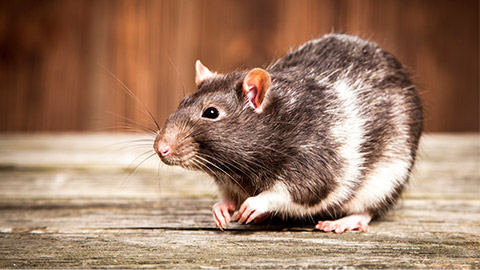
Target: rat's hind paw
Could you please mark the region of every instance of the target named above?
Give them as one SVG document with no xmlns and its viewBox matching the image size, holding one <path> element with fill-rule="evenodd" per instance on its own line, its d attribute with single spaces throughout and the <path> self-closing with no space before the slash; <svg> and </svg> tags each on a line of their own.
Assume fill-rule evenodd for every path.
<svg viewBox="0 0 480 270">
<path fill-rule="evenodd" d="M 315 228 L 327 232 L 344 233 L 342 232 L 346 231 L 360 230 L 364 232 L 368 231 L 368 224 L 373 216 L 367 213 L 362 213 L 360 214 L 355 214 L 341 218 L 341 219 L 330 221 L 319 221 Z"/>
</svg>

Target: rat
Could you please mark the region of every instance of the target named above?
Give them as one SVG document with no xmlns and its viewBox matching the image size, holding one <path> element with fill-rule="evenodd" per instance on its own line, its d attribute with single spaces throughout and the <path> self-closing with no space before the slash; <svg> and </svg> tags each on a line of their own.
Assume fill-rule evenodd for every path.
<svg viewBox="0 0 480 270">
<path fill-rule="evenodd" d="M 245 224 L 264 221 L 268 217 L 278 217 L 282 220 L 307 219 L 318 216 L 324 217 L 315 225 L 315 229 L 338 233 L 353 230 L 367 231 L 369 222 L 374 218 L 380 217 L 394 206 L 406 184 L 415 161 L 423 120 L 421 101 L 407 70 L 395 57 L 372 42 L 344 34 L 330 34 L 309 41 L 266 67 L 223 74 L 211 71 L 198 60 L 195 65 L 197 90 L 182 100 L 174 113 L 169 116 L 164 125 L 157 133 L 153 147 L 163 163 L 205 172 L 211 176 L 218 187 L 220 201 L 213 206 L 213 216 L 217 227 L 223 230 L 232 219 Z"/>
</svg>

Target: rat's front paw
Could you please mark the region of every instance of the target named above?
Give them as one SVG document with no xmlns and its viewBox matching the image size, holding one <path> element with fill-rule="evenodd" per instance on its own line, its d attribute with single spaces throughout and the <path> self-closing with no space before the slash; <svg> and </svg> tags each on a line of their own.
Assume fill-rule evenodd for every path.
<svg viewBox="0 0 480 270">
<path fill-rule="evenodd" d="M 214 218 L 216 223 L 216 226 L 222 230 L 226 227 L 227 224 L 231 221 L 231 217 L 236 208 L 235 204 L 229 201 L 222 201 L 215 204 L 214 205 L 212 209 Z"/>
<path fill-rule="evenodd" d="M 269 213 L 268 205 L 267 201 L 260 197 L 250 197 L 243 203 L 238 211 L 233 218 L 237 220 L 237 222 L 247 224 L 253 221 L 257 223 L 261 222 L 267 218 Z"/>
</svg>

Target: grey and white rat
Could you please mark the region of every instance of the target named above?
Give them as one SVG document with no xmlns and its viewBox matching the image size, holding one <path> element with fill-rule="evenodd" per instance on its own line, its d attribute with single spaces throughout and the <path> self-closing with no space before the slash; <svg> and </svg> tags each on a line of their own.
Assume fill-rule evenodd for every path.
<svg viewBox="0 0 480 270">
<path fill-rule="evenodd" d="M 212 72 L 199 61 L 195 62 L 197 91 L 183 99 L 177 109 L 158 132 L 153 148 L 165 164 L 203 171 L 212 176 L 218 186 L 221 200 L 213 206 L 213 215 L 217 226 L 223 230 L 233 218 L 242 223 L 259 222 L 270 216 L 298 219 L 323 216 L 333 220 L 317 222 L 316 229 L 339 233 L 349 230 L 367 230 L 370 219 L 382 215 L 394 205 L 408 180 L 415 159 L 423 121 L 421 102 L 407 71 L 393 56 L 373 43 L 349 35 L 331 34 L 309 41 L 267 67 L 222 74 Z"/>
</svg>

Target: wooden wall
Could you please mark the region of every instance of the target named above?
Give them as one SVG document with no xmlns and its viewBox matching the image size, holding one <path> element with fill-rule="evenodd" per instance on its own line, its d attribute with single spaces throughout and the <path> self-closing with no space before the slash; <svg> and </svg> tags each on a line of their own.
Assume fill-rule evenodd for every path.
<svg viewBox="0 0 480 270">
<path fill-rule="evenodd" d="M 194 60 L 200 59 L 212 69 L 223 72 L 264 65 L 305 41 L 333 31 L 354 34 L 374 41 L 392 52 L 413 71 L 426 107 L 426 131 L 479 131 L 479 1 L 427 0 L 331 0 L 320 1 L 306 0 L 198 0 L 118 1 L 97 0 L 2 1 L 0 5 L 0 131 L 43 131 L 102 130 L 121 125 L 125 118 L 151 126 L 151 121 L 122 89 L 121 85 L 109 72 L 115 74 L 152 112 L 161 123 L 175 108 L 183 95 L 182 80 L 188 93 L 194 90 Z"/>
</svg>

